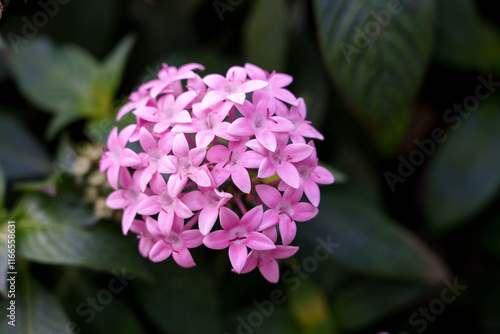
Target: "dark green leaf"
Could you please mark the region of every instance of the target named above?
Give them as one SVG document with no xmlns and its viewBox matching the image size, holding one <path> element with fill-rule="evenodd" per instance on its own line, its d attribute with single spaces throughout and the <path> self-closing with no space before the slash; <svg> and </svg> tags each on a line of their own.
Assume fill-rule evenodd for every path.
<svg viewBox="0 0 500 334">
<path fill-rule="evenodd" d="M 359 115 L 362 122 L 372 135 L 381 150 L 387 154 L 393 153 L 398 147 L 409 123 L 415 97 L 419 90 L 431 54 L 433 42 L 434 6 L 432 1 L 426 0 L 393 2 L 364 0 L 341 0 L 337 1 L 315 0 L 314 7 L 324 60 L 336 85 L 340 88 Z"/>
<path fill-rule="evenodd" d="M 20 272 L 16 277 L 15 308 L 16 306 L 15 317 L 15 328 L 7 323 L 12 320 L 4 316 L 1 320 L 0 331 L 2 333 L 36 334 L 43 333 L 66 333 L 71 331 L 74 325 L 66 316 L 59 302 L 51 295 L 27 272 Z M 0 305 L 3 311 L 9 306 L 9 299 L 4 299 Z"/>
<path fill-rule="evenodd" d="M 32 178 L 41 177 L 50 173 L 52 169 L 49 161 L 49 157 L 43 146 L 38 139 L 33 136 L 18 120 L 5 114 L 0 114 L 0 166 L 3 170 L 6 180 Z"/>
<path fill-rule="evenodd" d="M 449 230 L 470 219 L 493 201 L 499 190 L 500 184 L 500 156 L 497 151 L 500 144 L 500 134 L 497 129 L 500 125 L 500 99 L 496 96 L 481 102 L 479 109 L 474 112 L 465 118 L 461 114 L 448 119 L 453 121 L 447 139 L 438 150 L 430 163 L 428 173 L 424 179 L 422 197 L 423 213 L 429 227 L 433 230 L 439 232 Z"/>
<path fill-rule="evenodd" d="M 306 242 L 317 247 L 324 247 L 331 255 L 332 259 L 338 261 L 347 267 L 367 274 L 418 281 L 437 282 L 447 275 L 447 270 L 442 262 L 425 244 L 409 231 L 399 226 L 372 205 L 368 205 L 353 197 L 347 197 L 343 195 L 323 193 L 318 216 L 311 221 L 299 226 L 298 237 L 298 243 Z"/>
<path fill-rule="evenodd" d="M 333 312 L 341 327 L 346 330 L 351 331 L 356 331 L 371 325 L 385 316 L 395 311 L 404 307 L 426 290 L 429 286 L 413 284 L 406 282 L 400 282 L 376 280 L 365 280 L 355 283 L 350 286 L 341 288 L 335 296 L 333 303 Z"/>
<path fill-rule="evenodd" d="M 158 270 L 160 265 L 163 270 L 157 275 L 157 283 L 144 286 L 136 286 L 139 299 L 145 312 L 161 330 L 167 333 L 189 334 L 194 333 L 222 333 L 220 308 L 219 303 L 210 274 L 197 267 L 187 269 L 179 267 L 170 257 L 165 263 L 156 264 Z"/>
<path fill-rule="evenodd" d="M 107 272 L 124 268 L 131 274 L 148 279 L 150 275 L 135 246 L 119 232 L 119 227 L 111 228 L 107 226 L 96 226 L 85 229 L 54 223 L 42 222 L 31 220 L 19 220 L 17 224 L 17 238 L 16 243 L 19 254 L 32 261 L 49 264 L 81 266 L 87 268 Z"/>
<path fill-rule="evenodd" d="M 253 8 L 244 31 L 244 40 L 245 52 L 250 62 L 255 64 L 270 72 L 274 70 L 284 70 L 286 60 L 288 43 L 288 38 L 286 17 L 287 11 L 285 0 L 268 1 L 262 0 L 252 2 Z"/>
</svg>

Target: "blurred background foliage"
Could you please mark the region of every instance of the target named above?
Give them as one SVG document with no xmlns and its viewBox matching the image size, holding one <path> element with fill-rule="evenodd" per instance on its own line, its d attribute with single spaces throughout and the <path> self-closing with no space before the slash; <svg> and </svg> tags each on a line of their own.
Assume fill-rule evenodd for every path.
<svg viewBox="0 0 500 334">
<path fill-rule="evenodd" d="M 0 319 L 2 333 L 371 333 L 384 330 L 393 333 L 434 333 L 453 332 L 500 333 L 500 289 L 498 283 L 500 250 L 500 134 L 500 27 L 498 2 L 491 0 L 329 0 L 217 0 L 213 1 L 97 0 L 5 1 L 0 28 L 0 249 L 0 282 L 2 315 L 8 305 L 6 279 L 7 220 L 16 220 L 17 280 L 17 325 L 14 332 L 4 316 Z M 205 73 L 225 73 L 228 67 L 251 62 L 267 70 L 289 73 L 295 78 L 290 90 L 307 101 L 309 119 L 326 137 L 317 146 L 321 163 L 335 167 L 336 184 L 323 188 L 319 215 L 312 221 L 299 225 L 295 244 L 301 246 L 297 256 L 281 263 L 282 279 L 275 285 L 268 283 L 256 272 L 239 276 L 230 272 L 226 253 L 195 249 L 196 268 L 182 269 L 169 260 L 156 265 L 140 257 L 135 237 L 122 237 L 116 214 L 104 208 L 103 199 L 109 190 L 96 170 L 99 151 L 114 123 L 115 112 L 140 83 L 154 78 L 162 62 L 177 66 L 193 61 L 207 66 Z M 453 302 L 443 298 L 454 292 Z"/>
</svg>

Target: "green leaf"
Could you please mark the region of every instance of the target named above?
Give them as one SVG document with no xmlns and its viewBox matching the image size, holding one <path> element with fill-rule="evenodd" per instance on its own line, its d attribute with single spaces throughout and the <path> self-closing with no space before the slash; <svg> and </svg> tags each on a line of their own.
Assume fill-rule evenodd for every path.
<svg viewBox="0 0 500 334">
<path fill-rule="evenodd" d="M 435 49 L 435 55 L 438 61 L 449 66 L 453 66 L 469 70 L 480 70 L 488 72 L 492 70 L 495 62 L 500 67 L 498 60 L 500 53 L 500 36 L 494 27 L 489 26 L 481 17 L 474 2 L 470 0 L 437 0 L 436 5 L 437 19 Z"/>
<path fill-rule="evenodd" d="M 480 102 L 479 109 L 470 114 L 466 110 L 463 116 L 459 115 L 451 116 L 447 119 L 451 122 L 451 127 L 444 143 L 439 147 L 429 166 L 428 173 L 424 178 L 422 197 L 424 217 L 430 229 L 437 232 L 443 232 L 452 229 L 469 220 L 491 203 L 499 192 L 500 184 L 500 156 L 497 151 L 500 144 L 500 134 L 498 130 L 500 123 L 500 96 L 491 97 L 487 100 Z"/>
<path fill-rule="evenodd" d="M 46 223 L 33 220 L 21 220 L 17 222 L 16 243 L 19 254 L 29 260 L 41 263 L 61 265 L 69 265 L 80 266 L 95 270 L 108 272 L 125 268 L 127 272 L 149 280 L 150 275 L 136 247 L 120 233 L 118 227 L 114 228 L 106 226 L 95 226 L 85 229 L 54 223 Z"/>
<path fill-rule="evenodd" d="M 333 313 L 338 321 L 340 327 L 348 331 L 358 331 L 371 325 L 382 318 L 394 312 L 403 308 L 421 295 L 430 286 L 414 284 L 406 282 L 371 280 L 365 279 L 346 287 L 342 287 L 335 296 L 333 302 Z"/>
<path fill-rule="evenodd" d="M 7 180 L 32 178 L 41 177 L 50 173 L 52 169 L 47 152 L 39 140 L 30 133 L 21 122 L 5 113 L 0 113 L 0 165 Z"/>
<path fill-rule="evenodd" d="M 135 39 L 129 36 L 124 38 L 114 51 L 110 54 L 103 64 L 99 64 L 89 53 L 83 49 L 73 46 L 54 47 L 48 38 L 36 38 L 17 52 L 6 57 L 15 81 L 23 95 L 40 108 L 55 115 L 48 128 L 48 135 L 52 136 L 67 125 L 81 118 L 99 118 L 109 115 L 112 111 L 114 96 L 120 82 L 126 58 Z"/>
<path fill-rule="evenodd" d="M 346 266 L 359 272 L 376 276 L 427 282 L 431 283 L 442 280 L 447 274 L 447 270 L 438 256 L 434 253 L 419 239 L 409 231 L 401 227 L 371 204 L 368 205 L 354 197 L 347 197 L 342 194 L 332 194 L 324 191 L 318 216 L 309 222 L 299 225 L 298 238 L 298 244 L 304 243 L 311 244 L 315 247 L 324 247 L 327 252 L 331 254 L 331 258 Z"/>
<path fill-rule="evenodd" d="M 243 44 L 245 48 L 245 52 L 250 62 L 255 64 L 270 72 L 274 70 L 283 70 L 285 67 L 288 45 L 288 38 L 286 17 L 287 11 L 285 0 L 268 1 L 262 0 L 252 2 L 253 7 L 244 30 L 244 39 Z"/>
<path fill-rule="evenodd" d="M 345 95 L 350 104 L 357 112 L 361 121 L 372 135 L 379 148 L 386 154 L 394 153 L 400 144 L 409 123 L 415 100 L 425 74 L 432 50 L 433 42 L 434 8 L 432 0 L 423 0 L 395 2 L 364 0 L 314 0 L 314 8 L 324 61 L 335 83 Z"/>
<path fill-rule="evenodd" d="M 18 333 L 27 334 L 50 333 L 66 333 L 73 328 L 73 323 L 69 321 L 58 301 L 41 285 L 27 272 L 20 272 L 16 277 L 15 308 L 16 306 L 15 319 L 15 327 L 8 324 L 9 318 L 4 316 L 1 320 L 0 329 L 0 333 Z M 0 305 L 3 311 L 8 307 L 10 299 L 4 299 Z"/>
<path fill-rule="evenodd" d="M 198 333 L 217 334 L 222 332 L 219 300 L 210 274 L 199 267 L 190 268 L 188 269 L 179 267 L 170 257 L 165 263 L 157 264 L 155 268 L 160 271 L 155 275 L 158 279 L 155 284 L 150 284 L 146 286 L 136 286 L 138 297 L 144 311 L 163 332 L 183 334 Z"/>
</svg>

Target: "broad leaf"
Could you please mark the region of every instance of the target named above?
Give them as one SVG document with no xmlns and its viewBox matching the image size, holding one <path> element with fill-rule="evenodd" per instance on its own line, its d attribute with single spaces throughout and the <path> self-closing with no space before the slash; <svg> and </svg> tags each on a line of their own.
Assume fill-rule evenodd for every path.
<svg viewBox="0 0 500 334">
<path fill-rule="evenodd" d="M 324 60 L 335 84 L 339 87 L 359 115 L 361 121 L 369 131 L 382 151 L 387 154 L 394 153 L 398 147 L 408 125 L 416 96 L 420 88 L 431 53 L 433 42 L 434 6 L 432 0 L 425 0 L 394 2 L 365 0 L 314 0 L 314 7 Z"/>
<path fill-rule="evenodd" d="M 222 333 L 219 301 L 210 274 L 198 267 L 188 269 L 179 267 L 170 257 L 165 263 L 157 264 L 155 269 L 163 269 L 156 275 L 158 279 L 156 283 L 145 286 L 137 286 L 137 295 L 145 312 L 162 331 L 169 333 L 187 334 L 192 333 Z"/>
<path fill-rule="evenodd" d="M 428 286 L 405 282 L 374 280 L 363 280 L 342 288 L 338 291 L 333 300 L 333 312 L 339 323 L 339 326 L 348 331 L 356 331 L 369 326 L 384 317 L 404 307 L 420 296 L 424 292 L 430 287 Z"/>
<path fill-rule="evenodd" d="M 283 0 L 270 1 L 262 0 L 252 2 L 253 7 L 244 30 L 244 42 L 245 52 L 250 62 L 255 64 L 270 72 L 274 70 L 283 70 L 285 66 L 288 44 L 287 19 L 286 15 L 287 13 L 286 2 Z"/>
<path fill-rule="evenodd" d="M 298 244 L 305 242 L 330 254 L 331 258 L 350 268 L 363 273 L 372 275 L 435 283 L 447 275 L 447 270 L 442 262 L 425 244 L 409 231 L 399 226 L 388 217 L 373 206 L 360 201 L 353 197 L 323 193 L 318 216 L 309 222 L 299 225 L 298 238 Z"/>
<path fill-rule="evenodd" d="M 45 176 L 52 170 L 48 155 L 40 140 L 30 133 L 21 122 L 7 114 L 2 113 L 0 116 L 0 167 L 3 170 L 4 176 L 7 180 L 18 180 L 30 178 L 37 178 Z"/>
<path fill-rule="evenodd" d="M 481 18 L 474 1 L 470 0 L 436 0 L 437 20 L 435 50 L 436 59 L 444 64 L 470 70 L 476 70 L 491 71 L 495 62 L 498 70 L 500 68 L 500 64 L 498 60 L 500 53 L 500 35 L 494 28 L 490 26 Z"/>
<path fill-rule="evenodd" d="M 18 253 L 28 260 L 48 264 L 81 266 L 87 268 L 102 271 L 120 270 L 124 268 L 127 272 L 148 279 L 150 275 L 136 248 L 120 233 L 118 228 L 112 228 L 105 226 L 96 226 L 85 229 L 54 223 L 46 223 L 33 220 L 22 220 L 17 222 L 16 241 Z"/>
<path fill-rule="evenodd" d="M 479 109 L 469 114 L 466 110 L 464 115 L 455 115 L 446 118 L 451 125 L 446 142 L 439 147 L 430 163 L 428 174 L 424 176 L 422 197 L 423 213 L 429 227 L 436 232 L 445 232 L 472 218 L 493 201 L 500 188 L 500 157 L 498 150 L 500 143 L 500 134 L 498 130 L 500 123 L 500 98 L 491 96 L 488 100 L 480 102 Z"/>
<path fill-rule="evenodd" d="M 74 325 L 67 317 L 58 301 L 27 272 L 21 272 L 16 276 L 15 317 L 15 328 L 7 323 L 12 320 L 5 316 L 1 318 L 0 333 L 18 333 L 27 334 L 50 333 L 68 333 L 75 329 Z M 7 308 L 11 299 L 4 299 L 0 305 L 3 311 Z"/>
</svg>

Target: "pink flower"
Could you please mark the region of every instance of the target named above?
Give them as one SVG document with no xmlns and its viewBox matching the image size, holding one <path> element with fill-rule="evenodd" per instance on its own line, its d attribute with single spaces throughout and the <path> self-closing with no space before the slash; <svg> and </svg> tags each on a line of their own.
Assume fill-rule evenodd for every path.
<svg viewBox="0 0 500 334">
<path fill-rule="evenodd" d="M 212 162 L 217 163 L 212 172 L 214 176 L 216 186 L 219 186 L 227 180 L 231 176 L 233 182 L 240 190 L 249 195 L 251 188 L 251 180 L 247 168 L 258 168 L 263 158 L 262 156 L 253 151 L 246 151 L 247 147 L 245 145 L 246 140 L 241 140 L 239 141 L 232 141 L 228 144 L 228 148 L 222 145 L 213 146 L 207 153 L 207 159 Z"/>
<path fill-rule="evenodd" d="M 279 267 L 276 259 L 283 259 L 291 257 L 298 251 L 299 247 L 293 246 L 276 245 L 276 249 L 266 250 L 251 250 L 247 258 L 245 265 L 240 273 L 247 273 L 253 270 L 257 267 L 265 279 L 272 283 L 277 283 L 279 279 Z M 277 240 L 277 235 L 276 228 L 270 228 L 263 231 L 262 234 L 267 236 L 274 244 Z"/>
<path fill-rule="evenodd" d="M 270 151 L 263 146 L 256 140 L 251 140 L 247 142 L 247 146 L 264 156 L 264 158 L 259 166 L 258 175 L 259 178 L 268 178 L 273 176 L 277 173 L 280 178 L 289 186 L 296 189 L 300 187 L 300 177 L 296 167 L 293 163 L 301 161 L 311 155 L 314 150 L 314 148 L 306 144 L 293 144 L 287 145 L 288 137 L 289 136 L 283 135 L 277 137 L 277 147 L 275 151 Z"/>
<path fill-rule="evenodd" d="M 139 136 L 140 143 L 145 153 L 139 153 L 139 155 L 144 162 L 146 166 L 145 168 L 137 171 L 139 178 L 139 183 L 141 191 L 144 191 L 152 177 L 157 173 L 158 167 L 168 168 L 173 169 L 174 167 L 167 155 L 170 152 L 172 143 L 171 144 L 169 136 L 164 136 L 157 141 L 146 128 L 141 128 Z"/>
<path fill-rule="evenodd" d="M 322 166 L 318 166 L 318 159 L 315 150 L 309 157 L 299 162 L 294 164 L 298 170 L 304 190 L 304 193 L 312 204 L 317 207 L 320 201 L 320 190 L 317 184 L 321 184 L 325 185 L 334 183 L 334 177 L 330 171 Z M 314 148 L 314 143 L 311 141 L 307 144 Z"/>
<path fill-rule="evenodd" d="M 182 196 L 182 200 L 191 210 L 196 211 L 201 210 L 198 219 L 198 224 L 200 232 L 204 235 L 207 235 L 212 229 L 215 224 L 218 217 L 220 208 L 223 206 L 234 196 L 228 193 L 220 191 L 212 187 L 200 187 L 200 191 L 191 191 Z"/>
<path fill-rule="evenodd" d="M 209 74 L 203 78 L 203 82 L 211 89 L 205 96 L 202 102 L 201 109 L 206 109 L 226 99 L 238 104 L 243 104 L 247 95 L 244 94 L 266 87 L 268 83 L 261 80 L 247 80 L 247 71 L 242 67 L 238 66 L 234 66 L 229 68 L 225 77 L 219 74 Z"/>
<path fill-rule="evenodd" d="M 277 143 L 275 134 L 280 132 L 285 133 L 294 129 L 293 123 L 285 118 L 278 116 L 272 116 L 269 108 L 267 99 L 263 99 L 258 102 L 256 107 L 250 102 L 246 100 L 238 109 L 244 117 L 236 119 L 228 128 L 227 132 L 234 136 L 250 136 L 255 135 L 256 138 L 262 146 L 271 151 L 275 151 Z"/>
<path fill-rule="evenodd" d="M 155 123 L 153 132 L 160 133 L 168 129 L 172 124 L 181 123 L 187 123 L 191 122 L 191 117 L 189 113 L 185 108 L 196 97 L 196 93 L 192 91 L 188 91 L 183 93 L 176 98 L 173 94 L 167 94 L 160 97 L 157 104 L 158 104 L 157 108 L 147 107 L 135 110 L 134 114 L 148 121 Z"/>
<path fill-rule="evenodd" d="M 275 188 L 271 186 L 262 184 L 256 186 L 256 191 L 263 203 L 271 209 L 264 213 L 262 222 L 259 229 L 266 229 L 274 226 L 279 223 L 280 234 L 284 245 L 288 245 L 295 238 L 296 232 L 296 221 L 302 222 L 307 221 L 315 217 L 318 213 L 318 209 L 310 203 L 303 202 L 299 202 L 303 193 L 302 189 L 296 189 L 289 187 L 286 189 L 282 197 L 280 192 Z"/>
<path fill-rule="evenodd" d="M 166 259 L 171 255 L 176 263 L 182 267 L 187 268 L 195 266 L 195 263 L 188 249 L 197 247 L 201 245 L 203 240 L 203 235 L 197 230 L 184 230 L 184 223 L 183 219 L 176 217 L 174 220 L 171 232 L 165 235 L 160 229 L 157 221 L 147 216 L 146 221 L 146 225 L 148 230 L 157 240 L 154 244 L 149 253 L 149 258 L 154 262 L 159 262 Z"/>
<path fill-rule="evenodd" d="M 155 98 L 162 93 L 169 92 L 173 92 L 173 90 L 170 86 L 180 82 L 180 80 L 185 79 L 193 78 L 197 75 L 192 70 L 204 70 L 204 66 L 194 63 L 189 63 L 182 66 L 177 69 L 175 66 L 169 66 L 163 62 L 161 69 L 158 74 L 158 79 L 152 80 L 148 83 L 151 88 L 151 96 Z"/>
<path fill-rule="evenodd" d="M 310 121 L 305 120 L 306 116 L 306 106 L 302 97 L 297 100 L 297 105 L 291 107 L 290 111 L 281 109 L 278 109 L 277 114 L 280 116 L 284 117 L 290 121 L 294 124 L 294 129 L 289 132 L 290 138 L 293 143 L 306 143 L 304 137 L 309 138 L 313 138 L 317 139 L 322 140 L 324 139 L 323 135 L 312 126 Z"/>
<path fill-rule="evenodd" d="M 168 165 L 159 166 L 158 170 L 162 173 L 167 173 L 171 174 L 168 180 L 168 184 L 169 192 L 175 195 L 179 194 L 186 184 L 188 179 L 188 178 L 195 182 L 198 186 L 205 187 L 211 186 L 211 182 L 208 169 L 200 166 L 206 155 L 206 148 L 202 147 L 190 149 L 184 133 L 176 135 L 173 141 L 172 150 L 175 156 L 170 156 L 173 168 L 166 166 Z"/>
<path fill-rule="evenodd" d="M 124 189 L 116 190 L 109 195 L 106 200 L 106 205 L 112 209 L 122 209 L 124 210 L 122 218 L 122 230 L 124 235 L 126 235 L 137 213 L 139 203 L 143 201 L 148 196 L 144 193 L 143 193 L 131 176 L 128 170 L 123 170 L 120 174 L 120 184 Z M 136 178 L 137 173 L 133 175 Z"/>
<path fill-rule="evenodd" d="M 262 206 L 257 206 L 246 213 L 240 220 L 235 212 L 225 207 L 220 208 L 220 222 L 223 229 L 212 232 L 203 238 L 203 242 L 208 248 L 215 249 L 223 249 L 229 247 L 229 258 L 234 270 L 238 273 L 240 273 L 245 264 L 248 253 L 247 248 L 259 250 L 268 250 L 276 248 L 274 243 L 266 236 L 256 231 L 261 222 L 263 214 L 263 210 Z"/>
<path fill-rule="evenodd" d="M 118 127 L 114 127 L 110 133 L 107 142 L 108 151 L 103 153 L 103 155 L 99 163 L 100 172 L 103 172 L 107 170 L 107 180 L 114 189 L 118 189 L 118 179 L 121 166 L 122 167 L 130 167 L 138 164 L 142 161 L 137 154 L 130 149 L 125 147 L 132 133 L 136 127 L 136 125 L 129 125 L 122 130 L 118 136 Z"/>
<path fill-rule="evenodd" d="M 259 80 L 268 82 L 268 85 L 254 93 L 254 98 L 259 96 L 261 94 L 269 95 L 277 99 L 292 105 L 297 105 L 297 99 L 288 89 L 282 88 L 289 85 L 293 81 L 293 77 L 287 74 L 277 73 L 274 71 L 270 74 L 259 67 L 252 64 L 248 63 L 244 65 L 250 79 Z"/>
<path fill-rule="evenodd" d="M 169 191 L 166 182 L 160 174 L 156 174 L 152 179 L 150 183 L 154 195 L 149 196 L 139 203 L 137 210 L 140 215 L 152 215 L 159 214 L 158 218 L 160 229 L 163 234 L 169 234 L 172 228 L 175 216 L 182 218 L 188 218 L 194 215 L 192 211 L 178 198 L 178 194 L 174 194 Z"/>
<path fill-rule="evenodd" d="M 142 220 L 135 219 L 130 227 L 130 231 L 136 233 L 139 240 L 139 250 L 140 254 L 144 257 L 148 257 L 151 250 L 153 246 L 158 240 L 157 238 L 150 233 L 146 226 L 146 223 Z"/>
</svg>

